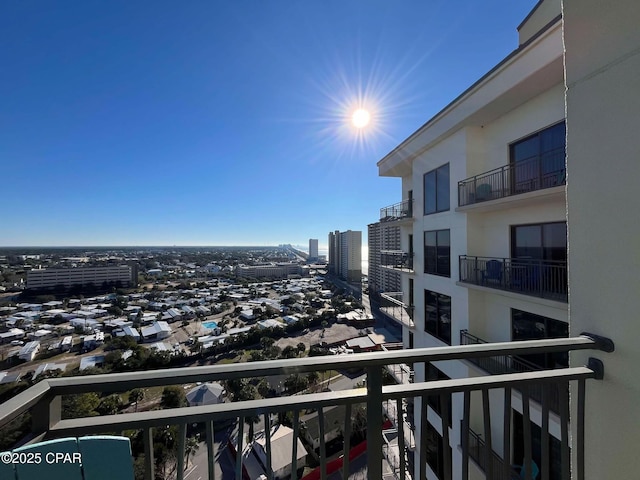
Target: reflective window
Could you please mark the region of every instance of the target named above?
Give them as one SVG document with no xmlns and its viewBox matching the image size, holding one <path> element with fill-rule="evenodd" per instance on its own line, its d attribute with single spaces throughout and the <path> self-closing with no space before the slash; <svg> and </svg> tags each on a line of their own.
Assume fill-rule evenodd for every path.
<svg viewBox="0 0 640 480">
<path fill-rule="evenodd" d="M 448 344 L 451 345 L 451 297 L 427 290 L 425 290 L 425 331 Z"/>
<path fill-rule="evenodd" d="M 425 273 L 446 276 L 450 276 L 450 230 L 439 230 L 437 231 L 429 231 L 424 233 L 425 241 L 425 248 L 424 252 L 425 264 L 424 269 Z"/>
<path fill-rule="evenodd" d="M 447 164 L 429 172 L 424 175 L 424 215 L 449 210 L 450 206 L 449 179 L 449 164 Z"/>
</svg>

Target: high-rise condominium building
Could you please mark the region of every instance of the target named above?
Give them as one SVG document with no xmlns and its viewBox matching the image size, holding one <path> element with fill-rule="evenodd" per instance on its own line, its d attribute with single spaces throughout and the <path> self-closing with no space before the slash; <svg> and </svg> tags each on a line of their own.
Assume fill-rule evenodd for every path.
<svg viewBox="0 0 640 480">
<path fill-rule="evenodd" d="M 344 232 L 335 231 L 329 233 L 328 239 L 329 247 L 329 271 L 334 274 L 351 282 L 360 282 L 362 275 L 362 259 L 361 255 L 362 247 L 362 232 L 349 230 Z"/>
<path fill-rule="evenodd" d="M 309 260 L 317 260 L 319 256 L 318 251 L 318 239 L 309 239 Z"/>
<path fill-rule="evenodd" d="M 402 255 L 401 244 L 400 227 L 393 222 L 377 222 L 368 225 L 368 254 L 369 268 L 368 273 L 369 291 L 375 295 L 385 292 L 401 292 L 401 273 L 395 268 L 388 268 L 398 266 L 403 260 Z"/>
<path fill-rule="evenodd" d="M 637 220 L 640 137 L 637 133 L 640 104 L 637 81 L 640 76 L 640 3 L 633 1 L 541 0 L 518 28 L 520 42 L 516 49 L 378 163 L 380 176 L 401 177 L 403 202 L 385 209 L 381 221 L 398 223 L 400 234 L 400 251 L 395 257 L 411 259 L 411 264 L 388 265 L 402 275 L 402 293 L 393 297 L 396 308 L 383 309 L 402 326 L 404 348 L 425 347 L 575 336 L 585 331 L 613 339 L 617 351 L 607 356 L 604 381 L 588 385 L 586 397 L 576 394 L 580 386 L 572 383 L 569 397 L 567 383 L 551 383 L 546 390 L 518 388 L 488 391 L 489 415 L 473 407 L 465 420 L 462 396 L 446 395 L 413 405 L 416 450 L 427 454 L 413 460 L 413 478 L 445 479 L 449 463 L 451 478 L 485 478 L 490 467 L 496 479 L 513 465 L 524 465 L 526 452 L 531 452 L 530 478 L 577 479 L 630 478 L 640 442 L 640 378 L 633 367 L 640 361 L 639 337 L 640 283 L 637 255 L 640 224 Z M 569 355 L 548 353 L 518 357 L 508 355 L 486 359 L 415 364 L 415 381 L 462 378 L 587 364 L 587 353 L 575 352 Z M 463 467 L 460 445 L 469 445 L 473 461 Z M 561 459 L 570 457 L 572 467 L 563 471 Z M 572 443 L 584 437 L 584 452 Z M 493 440 L 485 444 L 487 428 Z M 442 424 L 448 424 L 448 435 L 444 435 Z M 379 246 L 381 263 L 386 257 Z M 584 430 L 578 419 L 586 418 Z"/>
</svg>

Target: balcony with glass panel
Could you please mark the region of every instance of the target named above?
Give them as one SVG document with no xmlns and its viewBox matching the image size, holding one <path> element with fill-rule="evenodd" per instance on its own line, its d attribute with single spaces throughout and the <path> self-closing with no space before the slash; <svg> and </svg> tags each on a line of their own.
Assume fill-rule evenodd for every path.
<svg viewBox="0 0 640 480">
<path fill-rule="evenodd" d="M 252 362 L 249 369 L 245 363 L 44 379 L 0 405 L 0 428 L 21 423 L 28 427 L 4 449 L 35 448 L 44 440 L 105 434 L 141 439 L 134 452 L 141 466 L 140 478 L 151 480 L 159 474 L 154 457 L 154 431 L 175 427 L 173 453 L 176 459 L 175 478 L 182 480 L 190 475 L 186 468 L 187 430 L 195 425 L 202 425 L 206 460 L 201 476 L 212 480 L 223 459 L 214 452 L 215 437 L 232 425 L 237 433 L 228 438 L 229 452 L 244 452 L 247 446 L 247 420 L 258 418 L 264 430 L 253 438 L 261 438 L 267 478 L 275 478 L 275 458 L 287 458 L 291 478 L 298 479 L 302 464 L 296 440 L 291 443 L 291 450 L 283 453 L 272 435 L 283 420 L 288 418 L 294 440 L 302 435 L 301 415 L 317 412 L 320 439 L 330 427 L 324 420 L 327 409 L 342 405 L 344 416 L 342 426 L 344 439 L 341 453 L 329 458 L 324 441 L 319 444 L 317 476 L 325 480 L 334 472 L 347 478 L 352 469 L 350 431 L 354 420 L 352 413 L 357 404 L 366 407 L 366 444 L 363 448 L 367 479 L 381 480 L 389 470 L 397 480 L 425 478 L 429 429 L 417 425 L 415 451 L 411 453 L 405 441 L 406 415 L 409 403 L 420 398 L 424 409 L 430 397 L 441 396 L 442 443 L 449 446 L 449 395 L 459 396 L 463 407 L 461 433 L 462 464 L 453 466 L 451 455 L 443 456 L 443 479 L 451 479 L 453 468 L 462 472 L 461 479 L 469 478 L 470 458 L 491 455 L 492 437 L 488 422 L 482 434 L 486 449 L 476 449 L 470 440 L 469 416 L 477 405 L 485 418 L 503 408 L 505 425 L 512 425 L 511 406 L 491 405 L 489 390 L 505 391 L 504 399 L 510 398 L 510 389 L 517 388 L 523 392 L 523 405 L 527 407 L 526 394 L 531 386 L 559 384 L 565 392 L 570 381 L 577 383 L 575 402 L 584 406 L 587 381 L 602 379 L 604 374 L 603 362 L 593 358 L 584 366 L 392 385 L 383 385 L 383 370 L 388 364 L 428 365 L 433 362 L 578 350 L 614 351 L 611 341 L 594 335 L 584 334 L 574 338 L 469 345 Z M 206 405 L 77 418 L 62 418 L 62 397 L 94 392 L 99 395 L 129 391 L 134 389 L 212 381 L 220 382 L 325 371 L 355 371 L 366 371 L 366 386 L 336 391 L 305 391 L 298 394 Z M 563 472 L 570 469 L 570 448 L 576 452 L 577 465 L 575 479 L 583 480 L 585 418 L 584 407 L 570 420 L 577 425 L 577 435 L 570 440 L 568 433 L 569 414 L 568 401 L 559 413 L 561 428 L 560 445 Z M 4 462 L 0 467 L 3 478 L 32 478 L 25 474 L 32 467 Z M 241 479 L 246 473 L 246 456 L 236 454 L 225 473 Z M 108 463 L 133 466 L 133 458 L 128 454 L 108 456 Z M 542 408 L 542 440 L 548 439 L 549 411 Z M 524 435 L 523 460 L 528 463 L 532 457 L 532 442 Z M 543 450 L 540 465 L 542 471 L 548 471 L 549 457 Z M 70 465 L 76 476 L 67 478 L 83 478 L 82 465 Z M 531 420 L 529 409 L 523 407 L 523 424 L 528 426 Z M 393 430 L 397 432 L 394 442 L 385 442 L 385 434 Z M 486 468 L 488 478 L 492 478 L 493 459 L 489 459 Z M 510 434 L 504 443 L 506 451 L 510 451 Z M 415 460 L 415 470 L 410 471 L 411 459 Z M 471 396 L 474 391 L 482 392 L 480 397 Z"/>
<path fill-rule="evenodd" d="M 381 250 L 381 267 L 395 270 L 406 273 L 413 273 L 414 271 L 413 256 L 414 258 L 413 252 L 407 252 L 400 250 Z"/>
<path fill-rule="evenodd" d="M 381 298 L 380 311 L 403 326 L 410 328 L 414 328 L 413 316 L 414 312 L 414 306 L 407 303 L 403 300 L 404 296 L 403 292 L 386 292 L 381 294 Z"/>
</svg>

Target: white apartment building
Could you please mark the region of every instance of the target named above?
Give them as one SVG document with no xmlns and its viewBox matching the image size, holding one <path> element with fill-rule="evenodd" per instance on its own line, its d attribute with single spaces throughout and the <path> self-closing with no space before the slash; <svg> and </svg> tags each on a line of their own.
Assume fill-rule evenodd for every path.
<svg viewBox="0 0 640 480">
<path fill-rule="evenodd" d="M 85 286 L 92 284 L 96 287 L 100 288 L 104 284 L 120 284 L 123 286 L 131 286 L 137 284 L 137 269 L 130 265 L 119 265 L 117 266 L 85 267 L 71 268 L 58 268 L 36 269 L 27 272 L 27 289 L 32 290 L 51 289 L 59 287 L 68 288 L 74 286 Z"/>
<path fill-rule="evenodd" d="M 637 189 L 639 143 L 631 125 L 637 126 L 640 110 L 637 81 L 640 76 L 639 6 L 630 1 L 616 2 L 616 7 L 595 2 L 564 1 L 565 21 L 560 0 L 541 0 L 518 28 L 520 45 L 513 52 L 379 162 L 379 175 L 402 178 L 402 197 L 414 205 L 408 222 L 403 203 L 390 207 L 384 220 L 400 222 L 401 256 L 413 259 L 412 265 L 387 265 L 402 273 L 402 295 L 389 296 L 396 308 L 382 308 L 402 325 L 404 348 L 564 337 L 586 331 L 612 338 L 612 332 L 597 320 L 612 319 L 611 302 L 617 323 L 633 317 L 638 308 L 640 287 L 637 273 L 620 273 L 604 261 L 609 255 L 620 270 L 632 270 L 627 247 L 638 246 L 637 200 L 629 193 Z M 528 391 L 531 423 L 525 426 L 522 391 L 511 390 L 508 443 L 504 435 L 504 393 L 490 390 L 492 446 L 496 462 L 523 465 L 526 431 L 531 433 L 533 478 L 561 479 L 562 429 L 560 413 L 568 404 L 568 391 L 559 385 L 549 390 L 549 437 L 543 436 L 541 391 Z M 442 443 L 441 400 L 413 405 L 418 445 L 424 427 L 428 444 L 426 459 L 414 459 L 414 478 L 443 478 L 443 456 L 452 457 L 452 479 L 462 478 L 461 449 L 462 397 L 450 398 L 449 446 Z M 568 355 L 542 354 L 524 358 L 505 356 L 479 360 L 415 365 L 416 381 L 455 378 L 568 366 Z M 630 370 L 621 363 L 611 382 L 629 410 L 637 410 L 640 390 Z M 603 427 L 604 421 L 595 422 L 613 438 L 622 430 L 639 445 L 640 416 L 628 416 L 635 429 L 621 418 Z M 483 438 L 484 420 L 480 410 L 471 408 L 469 444 L 472 452 L 486 449 Z M 615 398 L 599 383 L 598 394 L 586 401 L 594 417 L 604 417 L 605 403 Z M 621 467 L 606 465 L 620 475 L 612 475 L 593 460 L 588 478 L 625 478 Z M 613 460 L 617 444 L 600 439 L 595 427 L 588 448 L 609 450 Z M 638 326 L 617 326 L 614 343 L 629 341 L 628 348 L 637 351 L 626 332 L 640 333 Z M 470 463 L 469 478 L 484 478 L 484 457 Z M 574 354 L 571 362 L 586 363 L 584 355 Z M 547 448 L 548 464 L 542 465 L 542 448 Z M 616 167 L 608 167 L 604 159 L 615 159 Z M 608 191 L 595 194 L 594 189 L 606 185 Z M 589 36 L 594 28 L 601 43 Z M 426 472 L 421 470 L 421 460 L 427 460 Z M 505 444 L 510 458 L 504 460 Z"/>
</svg>

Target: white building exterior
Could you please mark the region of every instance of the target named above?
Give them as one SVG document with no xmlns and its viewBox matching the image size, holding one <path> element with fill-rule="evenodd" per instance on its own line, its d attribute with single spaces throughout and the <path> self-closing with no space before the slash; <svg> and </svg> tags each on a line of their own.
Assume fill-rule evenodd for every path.
<svg viewBox="0 0 640 480">
<path fill-rule="evenodd" d="M 27 290 L 51 289 L 60 286 L 67 288 L 77 285 L 85 286 L 92 283 L 95 287 L 101 287 L 105 282 L 109 284 L 122 284 L 122 286 L 129 286 L 137 284 L 137 279 L 133 277 L 137 274 L 137 270 L 133 267 L 129 265 L 91 267 L 35 269 L 27 272 Z"/>
<path fill-rule="evenodd" d="M 565 21 L 560 0 L 540 1 L 519 28 L 519 47 L 378 163 L 380 175 L 402 178 L 402 199 L 414 199 L 411 222 L 400 222 L 402 252 L 415 251 L 412 269 L 402 270 L 402 312 L 415 306 L 411 324 L 401 320 L 404 348 L 425 347 L 569 336 L 588 331 L 608 337 L 629 353 L 622 358 L 606 357 L 607 379 L 587 395 L 587 452 L 587 478 L 625 478 L 624 465 L 613 465 L 619 453 L 634 459 L 632 446 L 640 443 L 639 387 L 629 362 L 640 356 L 634 341 L 640 333 L 639 323 L 629 320 L 638 315 L 640 285 L 635 252 L 640 234 L 635 194 L 639 177 L 637 122 L 640 111 L 637 86 L 640 73 L 640 7 L 629 0 L 607 5 L 596 1 L 564 0 Z M 426 427 L 430 453 L 425 478 L 442 478 L 442 455 L 451 455 L 454 479 L 461 478 L 461 442 L 462 399 L 455 395 L 451 401 L 450 445 L 443 445 L 439 406 L 415 404 L 416 443 Z M 568 356 L 549 354 L 524 358 L 502 357 L 493 363 L 461 361 L 415 366 L 415 381 L 483 375 L 523 369 L 568 366 Z M 511 457 L 505 460 L 513 465 L 522 464 L 524 436 L 522 394 L 514 388 L 511 397 Z M 560 392 L 552 393 L 550 426 L 550 476 L 558 479 L 561 427 L 558 415 Z M 503 446 L 502 392 L 491 392 L 493 449 L 500 458 Z M 534 392 L 530 392 L 533 462 L 540 463 L 541 406 Z M 483 432 L 483 416 L 472 408 L 469 428 L 476 432 Z M 470 478 L 485 478 L 478 463 L 470 462 Z M 578 352 L 571 357 L 571 364 L 586 364 L 586 356 Z M 628 415 L 607 415 L 617 402 Z M 606 466 L 600 463 L 603 449 L 608 455 Z M 615 158 L 615 167 L 602 161 Z M 595 196 L 596 186 L 607 190 Z M 419 479 L 419 464 L 412 473 Z M 482 443 L 478 435 L 469 442 Z"/>
</svg>

